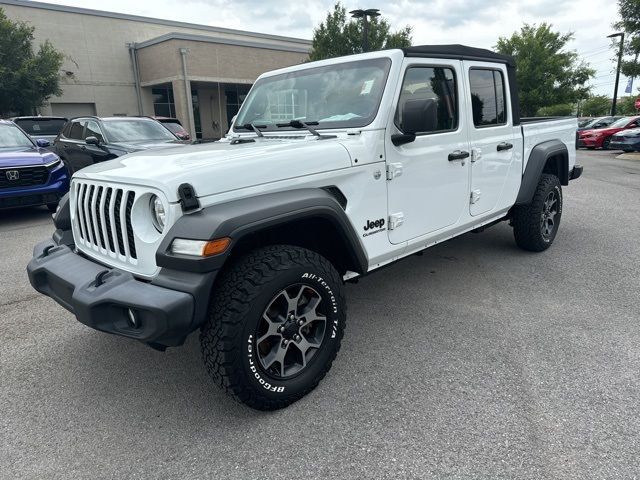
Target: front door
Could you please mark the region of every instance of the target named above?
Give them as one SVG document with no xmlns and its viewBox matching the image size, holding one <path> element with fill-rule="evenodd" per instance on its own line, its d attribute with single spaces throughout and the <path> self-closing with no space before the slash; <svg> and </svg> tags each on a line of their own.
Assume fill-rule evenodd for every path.
<svg viewBox="0 0 640 480">
<path fill-rule="evenodd" d="M 81 148 L 83 149 L 85 166 L 106 160 L 109 155 L 106 149 L 102 145 L 104 142 L 104 136 L 98 124 L 95 120 L 88 120 L 85 127 L 84 139 L 85 143 Z M 87 144 L 85 140 L 89 137 L 96 137 L 100 143 L 100 145 Z"/>
<path fill-rule="evenodd" d="M 391 243 L 396 244 L 443 229 L 457 222 L 467 209 L 469 194 L 469 170 L 470 166 L 469 145 L 467 138 L 467 121 L 462 112 L 460 94 L 463 90 L 462 65 L 460 61 L 434 60 L 406 58 L 404 67 L 404 78 L 396 94 L 396 112 L 392 123 L 387 130 L 386 144 L 388 177 L 389 238 Z M 428 107 L 425 111 L 424 131 L 417 132 L 414 141 L 395 146 L 391 138 L 392 134 L 402 132 L 402 116 L 405 103 L 413 100 L 415 104 L 426 99 Z M 398 225 L 400 219 L 403 223 Z"/>
<path fill-rule="evenodd" d="M 464 61 L 464 68 L 468 87 L 465 95 L 472 114 L 472 121 L 469 127 L 469 138 L 472 151 L 471 172 L 470 214 L 474 216 L 489 212 L 497 208 L 499 201 L 503 194 L 510 170 L 514 164 L 516 145 L 510 112 L 509 96 L 506 87 L 507 70 L 505 66 L 494 63 L 472 62 Z"/>
</svg>

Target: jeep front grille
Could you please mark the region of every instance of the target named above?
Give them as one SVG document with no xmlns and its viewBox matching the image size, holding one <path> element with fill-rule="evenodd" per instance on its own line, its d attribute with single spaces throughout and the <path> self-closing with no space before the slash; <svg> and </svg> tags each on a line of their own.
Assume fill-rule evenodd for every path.
<svg viewBox="0 0 640 480">
<path fill-rule="evenodd" d="M 110 186 L 75 181 L 74 198 L 74 210 L 77 227 L 76 231 L 80 241 L 85 246 L 101 252 L 123 257 L 127 262 L 135 264 L 137 259 L 136 245 L 131 220 L 131 213 L 136 194 L 134 191 L 121 188 L 114 188 Z"/>
</svg>

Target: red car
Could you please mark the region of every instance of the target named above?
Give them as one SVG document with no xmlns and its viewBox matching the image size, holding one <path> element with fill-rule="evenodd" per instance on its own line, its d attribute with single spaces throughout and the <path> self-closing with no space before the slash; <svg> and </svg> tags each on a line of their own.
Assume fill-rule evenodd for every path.
<svg viewBox="0 0 640 480">
<path fill-rule="evenodd" d="M 633 117 L 625 117 L 618 120 L 607 127 L 599 129 L 584 130 L 579 132 L 578 147 L 585 147 L 589 149 L 601 148 L 606 150 L 609 146 L 612 136 L 620 131 L 640 127 L 640 116 L 635 116 Z"/>
</svg>

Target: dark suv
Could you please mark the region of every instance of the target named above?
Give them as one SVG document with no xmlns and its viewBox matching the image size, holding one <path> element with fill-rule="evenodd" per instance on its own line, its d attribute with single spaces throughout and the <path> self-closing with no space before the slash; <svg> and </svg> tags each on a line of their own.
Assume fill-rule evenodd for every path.
<svg viewBox="0 0 640 480">
<path fill-rule="evenodd" d="M 54 142 L 55 150 L 64 161 L 72 173 L 91 164 L 112 159 L 131 152 L 149 149 L 184 146 L 177 137 L 155 120 L 144 117 L 79 117 L 69 120 Z"/>
<path fill-rule="evenodd" d="M 46 140 L 52 144 L 59 133 L 60 133 L 68 119 L 64 117 L 46 116 L 23 116 L 14 118 L 11 120 L 30 136 L 34 141 L 42 140 Z"/>
</svg>

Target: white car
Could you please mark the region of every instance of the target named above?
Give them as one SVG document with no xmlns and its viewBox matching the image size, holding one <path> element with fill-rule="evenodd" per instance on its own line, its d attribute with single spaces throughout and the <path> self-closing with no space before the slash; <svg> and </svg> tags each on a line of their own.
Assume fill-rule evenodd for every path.
<svg viewBox="0 0 640 480">
<path fill-rule="evenodd" d="M 57 228 L 52 239 L 36 245 L 28 270 L 32 286 L 74 313 L 80 322 L 103 331 L 139 340 L 159 349 L 180 345 L 189 334 L 199 329 L 205 364 L 213 379 L 236 398 L 256 409 L 275 409 L 289 405 L 313 389 L 328 371 L 340 347 L 346 318 L 343 283 L 455 236 L 506 220 L 512 224 L 517 245 L 538 253 L 554 243 L 562 213 L 562 186 L 581 175 L 582 167 L 575 165 L 576 118 L 543 120 L 519 118 L 514 59 L 485 50 L 461 46 L 420 46 L 351 56 L 293 66 L 261 75 L 251 90 L 225 140 L 215 143 L 135 153 L 85 168 L 74 175 L 70 193 L 53 219 Z"/>
</svg>

